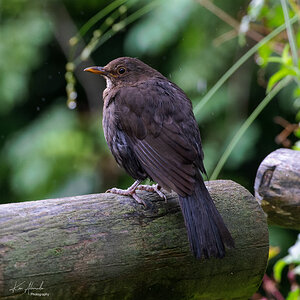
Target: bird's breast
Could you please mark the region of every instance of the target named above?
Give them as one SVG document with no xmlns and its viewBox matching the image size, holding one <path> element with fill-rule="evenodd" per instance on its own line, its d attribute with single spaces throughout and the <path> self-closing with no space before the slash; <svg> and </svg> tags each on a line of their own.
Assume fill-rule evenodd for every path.
<svg viewBox="0 0 300 300">
<path fill-rule="evenodd" d="M 110 100 L 111 101 L 109 97 L 104 97 L 103 116 L 102 122 L 104 134 L 107 143 L 109 147 L 110 148 L 111 148 L 111 144 L 116 133 L 115 107 L 113 102 L 109 104 Z"/>
</svg>

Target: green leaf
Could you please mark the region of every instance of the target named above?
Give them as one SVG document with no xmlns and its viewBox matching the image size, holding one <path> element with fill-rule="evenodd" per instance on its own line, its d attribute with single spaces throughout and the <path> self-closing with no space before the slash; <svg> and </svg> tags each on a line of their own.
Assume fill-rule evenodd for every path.
<svg viewBox="0 0 300 300">
<path fill-rule="evenodd" d="M 266 67 L 268 63 L 268 60 L 271 55 L 273 51 L 272 50 L 271 43 L 267 43 L 263 45 L 258 49 L 258 53 L 259 57 L 258 64 L 262 67 Z"/>
<path fill-rule="evenodd" d="M 266 23 L 267 27 L 271 27 L 272 28 L 277 27 L 284 23 L 285 22 L 282 8 L 279 2 L 281 1 L 274 1 L 276 4 L 270 9 L 268 11 L 265 17 L 266 19 Z"/>
<path fill-rule="evenodd" d="M 251 19 L 252 22 L 256 21 L 259 16 L 261 13 L 262 9 L 264 5 L 264 1 L 260 1 L 252 0 L 249 5 L 248 8 L 248 14 Z"/>
<path fill-rule="evenodd" d="M 292 149 L 295 150 L 300 151 L 300 141 L 297 141 L 293 147 L 292 145 Z M 300 273 L 300 269 L 299 267 L 299 271 Z"/>
<path fill-rule="evenodd" d="M 296 42 L 298 48 L 300 45 L 300 31 L 297 31 L 296 34 Z"/>
<path fill-rule="evenodd" d="M 299 300 L 300 294 L 300 289 L 298 288 L 296 288 L 296 289 L 290 292 L 289 293 L 286 299 L 287 300 Z"/>
<path fill-rule="evenodd" d="M 294 98 L 296 98 L 300 97 L 300 87 L 298 86 L 294 89 L 293 94 Z"/>
<path fill-rule="evenodd" d="M 278 56 L 271 56 L 267 58 L 267 63 L 276 63 L 283 64 L 283 62 L 282 57 Z"/>
<path fill-rule="evenodd" d="M 280 282 L 281 281 L 281 277 L 282 271 L 287 264 L 283 259 L 278 260 L 275 264 L 273 269 L 274 273 L 274 277 L 277 282 Z"/>
<path fill-rule="evenodd" d="M 292 65 L 292 59 L 289 53 L 289 44 L 286 44 L 283 50 L 282 54 L 282 58 L 283 64 L 288 65 Z"/>
<path fill-rule="evenodd" d="M 296 115 L 296 119 L 299 123 L 300 119 L 300 111 L 298 111 L 298 113 Z"/>
<path fill-rule="evenodd" d="M 289 75 L 295 76 L 296 74 L 296 73 L 293 69 L 287 68 L 282 68 L 270 77 L 267 87 L 267 93 L 269 93 L 271 91 L 275 84 L 279 82 L 280 80 Z"/>
<path fill-rule="evenodd" d="M 269 251 L 269 260 L 270 260 L 275 257 L 280 253 L 280 248 L 277 246 L 270 246 Z"/>
<path fill-rule="evenodd" d="M 299 128 L 295 130 L 294 133 L 296 137 L 300 138 L 300 128 Z"/>
</svg>

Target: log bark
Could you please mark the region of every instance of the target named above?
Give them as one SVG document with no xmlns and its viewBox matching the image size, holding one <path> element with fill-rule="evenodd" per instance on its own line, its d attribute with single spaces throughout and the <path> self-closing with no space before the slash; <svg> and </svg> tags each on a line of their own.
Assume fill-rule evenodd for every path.
<svg viewBox="0 0 300 300">
<path fill-rule="evenodd" d="M 300 230 L 300 151 L 298 151 L 287 149 L 278 149 L 267 156 L 260 165 L 257 172 L 254 189 L 255 189 L 255 196 L 268 216 L 268 224 L 299 230 Z"/>
<path fill-rule="evenodd" d="M 1 257 L 0 274 L 0 294 L 5 299 L 14 299 L 22 295 L 23 299 L 32 298 L 32 293 L 48 294 L 51 299 L 132 299 L 137 300 L 158 299 L 247 299 L 257 290 L 266 268 L 268 255 L 268 232 L 266 218 L 257 201 L 245 188 L 231 181 L 213 181 L 206 184 L 236 243 L 236 248 L 228 250 L 224 259 L 196 260 L 190 252 L 185 228 L 176 193 L 167 194 L 168 202 L 166 203 L 154 194 L 145 192 L 139 194 L 150 204 L 147 209 L 127 197 L 108 194 L 98 194 L 11 204 L 0 205 L 0 253 Z"/>
</svg>

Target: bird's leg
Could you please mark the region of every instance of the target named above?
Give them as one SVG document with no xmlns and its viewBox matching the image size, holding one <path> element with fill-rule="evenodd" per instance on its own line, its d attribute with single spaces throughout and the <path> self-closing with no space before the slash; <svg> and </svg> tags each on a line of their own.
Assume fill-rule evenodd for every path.
<svg viewBox="0 0 300 300">
<path fill-rule="evenodd" d="M 135 189 L 140 190 L 144 190 L 150 192 L 156 192 L 161 198 L 165 200 L 166 203 L 167 201 L 167 199 L 165 195 L 161 190 L 161 186 L 157 185 L 159 184 L 154 184 L 152 185 L 140 185 Z"/>
<path fill-rule="evenodd" d="M 139 197 L 135 192 L 139 185 L 142 181 L 140 180 L 136 180 L 128 189 L 124 190 L 116 188 L 112 188 L 106 191 L 106 193 L 110 193 L 133 197 L 139 204 L 143 204 L 145 207 L 147 206 L 144 200 Z"/>
</svg>

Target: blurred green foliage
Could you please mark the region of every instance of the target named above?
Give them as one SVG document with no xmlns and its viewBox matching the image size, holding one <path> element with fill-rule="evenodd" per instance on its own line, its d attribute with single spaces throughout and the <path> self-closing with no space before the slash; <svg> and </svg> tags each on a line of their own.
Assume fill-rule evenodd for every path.
<svg viewBox="0 0 300 300">
<path fill-rule="evenodd" d="M 143 18 L 128 34 L 125 41 L 125 48 L 131 56 L 154 55 L 158 55 L 167 47 L 176 41 L 181 30 L 186 26 L 187 22 L 191 15 L 192 11 L 199 5 L 192 0 L 166 0 L 161 2 L 159 7 Z"/>
<path fill-rule="evenodd" d="M 107 150 L 100 127 L 100 117 L 90 110 L 90 103 L 86 103 L 84 93 L 72 74 L 83 59 L 88 59 L 92 52 L 97 63 L 104 64 L 117 56 L 128 55 L 138 56 L 155 67 L 182 87 L 191 97 L 194 103 L 199 101 L 209 86 L 230 64 L 237 47 L 237 41 L 232 40 L 219 47 L 215 47 L 211 41 L 227 30 L 228 25 L 209 13 L 196 2 L 187 0 L 159 1 L 138 15 L 135 14 L 149 4 L 147 1 L 102 1 L 97 4 L 90 0 L 84 7 L 80 1 L 72 2 L 47 1 L 42 4 L 38 1 L 16 1 L 2 0 L 1 11 L 0 82 L 0 114 L 2 118 L 0 162 L 1 166 L 0 177 L 1 202 L 20 201 L 100 191 L 109 187 L 114 181 L 122 186 L 131 182 L 111 159 L 112 166 L 108 167 L 107 162 L 103 163 L 102 158 L 108 157 Z M 241 119 L 236 112 L 235 122 L 227 118 L 226 109 L 232 100 L 225 86 L 201 114 L 204 123 L 210 127 L 206 134 L 204 148 L 207 153 L 207 170 L 212 170 L 219 155 L 221 146 L 230 136 L 219 130 L 220 126 L 229 133 L 240 125 Z M 251 153 L 251 143 L 257 139 L 258 133 L 250 135 L 231 158 L 229 170 L 235 170 L 244 162 L 245 152 Z M 68 53 L 62 51 L 60 43 L 57 39 L 57 31 L 61 32 L 58 21 L 68 26 L 83 28 L 79 32 L 65 33 L 64 38 L 69 45 Z M 66 63 L 69 71 L 66 75 L 68 83 L 67 90 L 73 101 L 78 97 L 78 108 L 72 112 L 65 106 L 64 71 Z M 235 15 L 246 6 L 246 1 L 239 0 L 239 9 L 234 2 L 224 3 L 222 7 Z M 53 11 L 66 11 L 69 19 L 60 20 L 53 16 Z M 96 52 L 94 44 L 103 39 L 107 42 Z M 129 24 L 128 19 L 135 20 L 125 31 L 119 24 Z M 80 39 L 88 46 L 79 48 Z M 95 133 L 96 123 L 100 134 Z M 100 94 L 100 87 L 93 87 Z M 87 55 L 87 47 L 92 47 Z"/>
<path fill-rule="evenodd" d="M 300 104 L 299 100 L 300 94 L 300 66 L 297 49 L 300 45 L 300 31 L 298 25 L 293 27 L 288 19 L 296 15 L 300 16 L 300 9 L 296 2 L 292 0 L 288 1 L 285 0 L 280 3 L 276 1 L 267 2 L 261 6 L 259 12 L 252 21 L 258 22 L 262 22 L 268 30 L 272 30 L 279 25 L 285 22 L 287 27 L 287 36 L 283 36 L 281 35 L 261 47 L 258 52 L 257 61 L 258 65 L 269 75 L 269 78 L 266 91 L 268 92 L 280 81 L 284 78 L 289 77 L 293 79 L 294 84 L 287 89 L 283 95 L 281 102 L 283 110 L 288 110 L 296 115 L 295 120 L 299 125 L 300 117 Z M 295 138 L 293 147 L 296 151 L 300 149 L 299 145 L 299 127 L 295 126 L 293 131 Z M 290 144 L 286 142 L 286 146 L 290 146 Z"/>
<path fill-rule="evenodd" d="M 280 282 L 282 278 L 282 272 L 284 268 L 288 265 L 294 265 L 293 271 L 294 275 L 300 275 L 300 233 L 296 242 L 293 246 L 289 248 L 288 253 L 290 253 L 286 256 L 277 261 L 275 265 L 274 266 L 274 277 L 276 281 Z M 300 291 L 298 286 L 298 288 L 298 294 Z"/>
<path fill-rule="evenodd" d="M 88 193 L 95 185 L 96 180 L 102 180 L 97 175 L 94 165 L 97 161 L 96 155 L 93 151 L 94 145 L 93 140 L 88 131 L 81 128 L 79 123 L 73 112 L 66 110 L 64 105 L 59 104 L 50 108 L 37 119 L 17 134 L 7 143 L 3 153 L 4 158 L 11 167 L 13 175 L 11 182 L 11 186 L 16 196 L 22 199 L 30 199 L 34 194 L 38 198 L 42 198 L 46 195 L 71 195 L 83 193 Z"/>
<path fill-rule="evenodd" d="M 85 6 L 79 1 L 47 1 L 42 4 L 38 1 L 16 1 L 2 0 L 2 4 L 0 59 L 1 63 L 0 92 L 1 98 L 0 113 L 3 117 L 1 162 L 3 166 L 2 171 L 1 189 L 4 202 L 43 198 L 55 195 L 63 195 L 64 185 L 73 170 L 77 158 L 66 142 L 65 155 L 68 164 L 58 163 L 62 170 L 52 166 L 40 144 L 47 140 L 53 161 L 60 161 L 58 152 L 48 138 L 48 129 L 42 126 L 46 113 L 54 110 L 53 103 L 61 102 L 61 122 L 54 121 L 52 140 L 56 140 L 58 144 L 69 141 L 60 131 L 64 128 L 69 131 L 69 138 L 77 139 L 76 127 L 86 131 L 86 141 L 77 147 L 79 152 L 88 150 L 94 158 L 89 162 L 91 173 L 102 179 L 81 192 L 93 191 L 106 188 L 107 176 L 102 174 L 101 153 L 107 153 L 106 143 L 98 143 L 97 135 L 90 135 L 88 130 L 101 121 L 91 109 L 91 103 L 87 103 L 81 84 L 85 89 L 84 82 L 76 83 L 74 74 L 91 55 L 97 64 L 103 65 L 115 57 L 126 55 L 138 56 L 159 70 L 185 90 L 195 105 L 229 66 L 249 48 L 251 40 L 244 38 L 245 44 L 243 48 L 239 45 L 241 32 L 229 39 L 223 38 L 232 27 L 196 2 L 188 0 L 164 1 L 153 1 L 154 5 L 138 14 L 149 3 L 145 1 L 130 0 L 102 1 L 88 1 Z M 273 57 L 275 40 L 260 48 L 256 61 L 248 62 L 215 94 L 213 98 L 198 114 L 206 157 L 205 162 L 209 175 L 213 169 L 222 152 L 248 115 L 264 96 L 266 85 L 258 72 L 259 66 L 271 73 L 267 61 Z M 286 99 L 292 99 L 287 88 L 279 97 L 279 104 L 270 106 L 247 131 L 231 155 L 221 175 L 239 181 L 251 190 L 253 181 L 258 164 L 268 153 L 277 147 L 273 140 L 280 130 L 273 122 L 272 117 L 279 115 L 292 121 L 295 110 L 291 109 Z M 242 20 L 250 28 L 253 22 L 262 22 L 264 27 L 272 29 L 284 22 L 281 6 L 276 1 L 263 5 L 257 0 L 256 6 L 246 0 L 215 2 L 230 17 Z M 63 106 L 65 94 L 65 64 L 68 71 L 66 75 L 68 96 L 74 102 L 78 96 L 78 107 L 72 114 Z M 31 149 L 23 148 L 22 140 L 31 139 L 34 130 L 40 131 L 36 138 L 40 142 L 31 142 Z M 114 165 L 111 177 L 122 181 L 126 177 Z M 36 170 L 39 184 L 29 181 L 28 170 Z M 60 32 L 70 49 L 62 51 L 61 41 L 55 39 Z M 71 32 L 62 32 L 59 22 L 67 27 L 82 28 Z M 63 11 L 67 15 L 53 16 L 55 11 Z M 97 93 L 101 93 L 101 85 L 92 87 Z M 20 152 L 12 150 L 20 147 Z M 33 163 L 32 158 L 41 163 Z M 77 188 L 73 194 L 80 193 Z M 55 129 L 60 123 L 61 129 Z M 71 123 L 66 121 L 75 118 Z"/>
<path fill-rule="evenodd" d="M 34 68 L 38 68 L 44 55 L 42 51 L 44 45 L 50 41 L 51 37 L 51 28 L 50 23 L 41 13 L 37 8 L 27 9 L 19 13 L 16 6 L 16 10 L 11 10 L 8 15 L 17 14 L 19 18 L 8 18 L 1 22 L 0 33 L 1 40 L 0 47 L 0 68 L 1 72 L 0 83 L 0 114 L 8 113 L 13 109 L 16 104 L 25 100 L 29 94 L 29 86 L 30 74 Z M 3 1 L 5 5 L 9 8 L 7 1 Z M 6 12 L 4 11 L 2 15 Z"/>
</svg>

